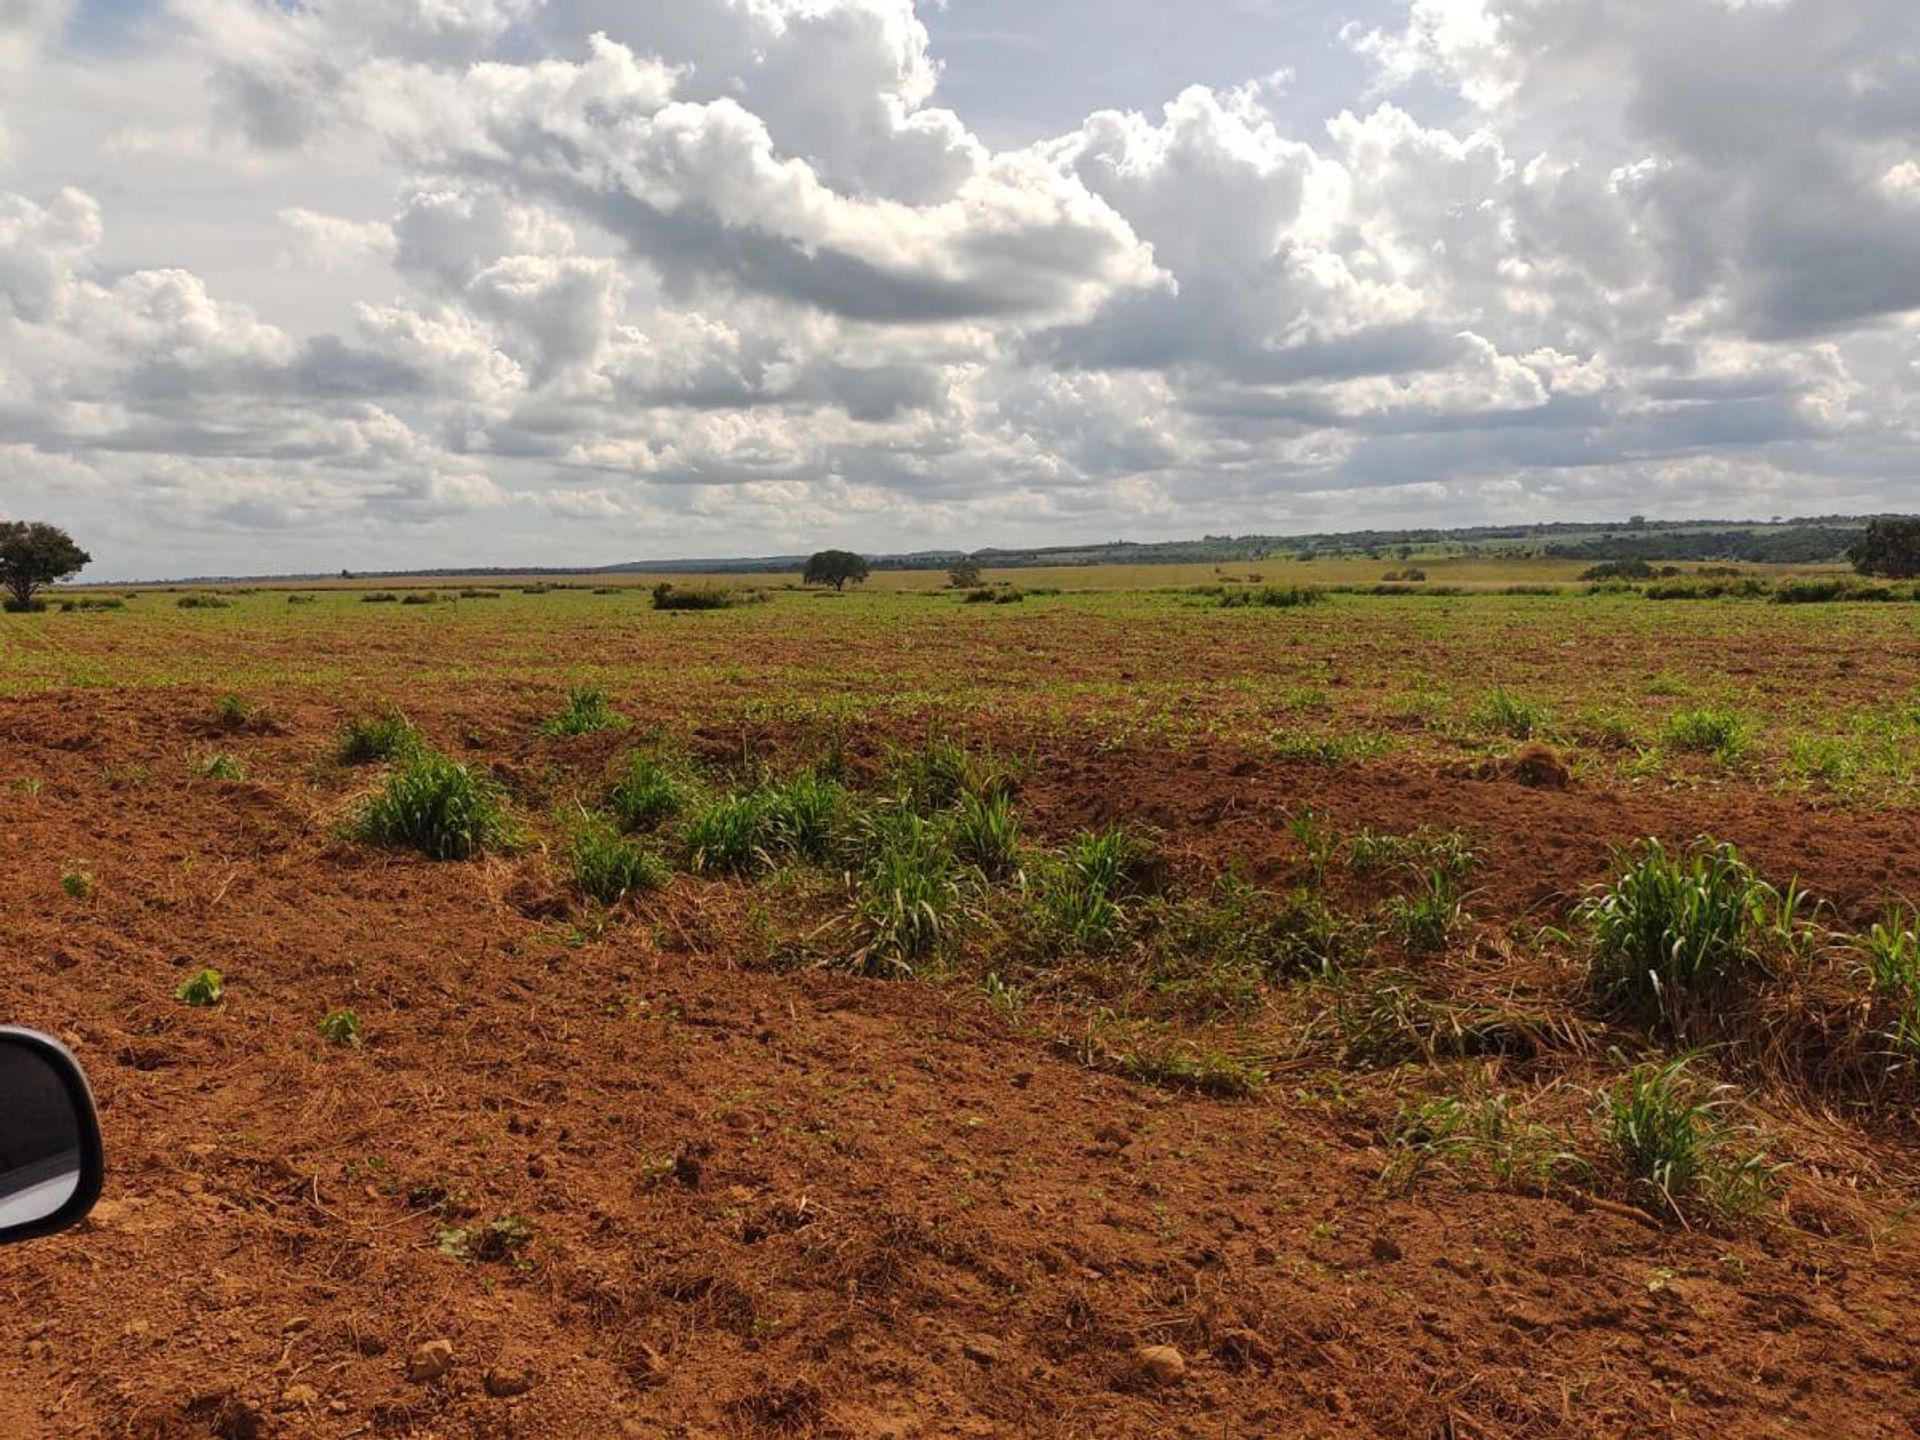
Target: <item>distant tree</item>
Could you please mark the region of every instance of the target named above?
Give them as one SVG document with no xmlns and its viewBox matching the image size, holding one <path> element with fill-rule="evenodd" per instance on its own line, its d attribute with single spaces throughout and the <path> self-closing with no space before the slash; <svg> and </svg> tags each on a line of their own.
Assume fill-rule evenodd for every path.
<svg viewBox="0 0 1920 1440">
<path fill-rule="evenodd" d="M 1899 578 L 1913 578 L 1920 575 L 1920 518 L 1883 517 L 1871 520 L 1861 541 L 1849 551 L 1849 558 L 1860 574 Z"/>
<path fill-rule="evenodd" d="M 805 585 L 830 585 L 837 591 L 842 591 L 848 582 L 863 583 L 869 576 L 867 561 L 858 554 L 842 550 L 829 549 L 814 554 L 808 561 L 802 578 Z"/>
<path fill-rule="evenodd" d="M 32 610 L 36 593 L 42 588 L 70 577 L 91 561 L 91 556 L 77 546 L 64 530 L 40 522 L 0 521 L 0 584 L 7 592 L 6 608 L 13 610 Z"/>
<path fill-rule="evenodd" d="M 963 558 L 955 563 L 948 571 L 950 587 L 958 589 L 970 589 L 980 586 L 982 573 L 979 565 L 970 558 Z"/>
</svg>

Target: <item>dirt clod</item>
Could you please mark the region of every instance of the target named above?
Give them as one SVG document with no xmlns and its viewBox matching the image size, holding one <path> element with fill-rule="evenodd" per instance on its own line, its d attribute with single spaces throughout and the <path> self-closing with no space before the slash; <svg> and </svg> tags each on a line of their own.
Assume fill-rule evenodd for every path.
<svg viewBox="0 0 1920 1440">
<path fill-rule="evenodd" d="M 483 1385 L 487 1394 L 496 1398 L 511 1398 L 526 1394 L 533 1387 L 534 1379 L 529 1367 L 519 1364 L 498 1364 L 487 1368 L 483 1377 Z"/>
<path fill-rule="evenodd" d="M 451 1342 L 445 1339 L 433 1339 L 418 1345 L 409 1356 L 406 1368 L 407 1378 L 414 1383 L 424 1383 L 440 1378 L 450 1370 L 454 1362 L 454 1349 Z"/>
<path fill-rule="evenodd" d="M 1142 1345 L 1134 1351 L 1135 1370 L 1142 1381 L 1159 1386 L 1170 1386 L 1182 1383 L 1187 1378 L 1188 1370 L 1185 1358 L 1176 1347 L 1169 1345 Z"/>
</svg>

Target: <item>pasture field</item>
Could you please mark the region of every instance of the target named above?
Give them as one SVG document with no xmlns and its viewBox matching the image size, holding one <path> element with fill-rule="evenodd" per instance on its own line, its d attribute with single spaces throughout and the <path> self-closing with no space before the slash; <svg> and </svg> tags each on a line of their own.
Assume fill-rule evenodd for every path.
<svg viewBox="0 0 1920 1440">
<path fill-rule="evenodd" d="M 1549 594 L 1382 595 L 1222 607 L 1210 568 L 1018 575 L 1019 603 L 965 603 L 927 575 L 698 613 L 653 610 L 643 583 L 562 588 L 445 581 L 435 603 L 370 603 L 354 588 L 255 589 L 200 608 L 145 590 L 120 609 L 0 616 L 1 1016 L 63 1035 L 95 1078 L 112 1166 L 105 1200 L 80 1231 L 0 1254 L 0 1435 L 198 1440 L 244 1437 L 1023 1437 L 1897 1435 L 1916 1429 L 1920 1046 L 1920 605 Z"/>
</svg>

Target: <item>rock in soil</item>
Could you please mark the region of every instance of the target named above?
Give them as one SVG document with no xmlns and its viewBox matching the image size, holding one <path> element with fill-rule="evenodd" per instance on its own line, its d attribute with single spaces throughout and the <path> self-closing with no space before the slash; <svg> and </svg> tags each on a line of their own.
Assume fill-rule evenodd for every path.
<svg viewBox="0 0 1920 1440">
<path fill-rule="evenodd" d="M 1140 1377 L 1154 1385 L 1167 1386 L 1179 1384 L 1187 1377 L 1187 1363 L 1178 1348 L 1167 1345 L 1142 1345 L 1135 1350 L 1134 1357 Z"/>
</svg>

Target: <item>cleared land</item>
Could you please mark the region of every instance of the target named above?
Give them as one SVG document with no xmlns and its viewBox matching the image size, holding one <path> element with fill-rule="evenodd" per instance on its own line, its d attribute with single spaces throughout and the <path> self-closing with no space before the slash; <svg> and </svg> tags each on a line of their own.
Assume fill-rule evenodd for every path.
<svg viewBox="0 0 1920 1440">
<path fill-rule="evenodd" d="M 1120 588 L 979 605 L 937 593 L 796 594 L 713 613 L 654 612 L 640 590 L 523 592 L 414 606 L 260 591 L 205 610 L 150 592 L 117 611 L 0 617 L 3 1015 L 67 1036 L 95 1076 L 113 1165 L 107 1200 L 83 1231 L 5 1254 L 0 1299 L 0 1427 L 45 1436 L 1052 1436 L 1909 1434 L 1920 1422 L 1920 1347 L 1905 1324 L 1916 1276 L 1912 1061 L 1920 1056 L 1920 943 L 1893 903 L 1920 894 L 1920 606 L 1561 595 L 1345 596 L 1275 609 Z M 1692 876 L 1703 964 L 1649 993 L 1624 924 L 1657 908 L 1617 850 L 1656 835 L 1678 857 L 1702 834 L 1738 846 L 1742 865 Z M 451 761 L 499 804 L 497 828 L 468 817 L 473 857 L 434 861 L 398 842 Z"/>
</svg>

